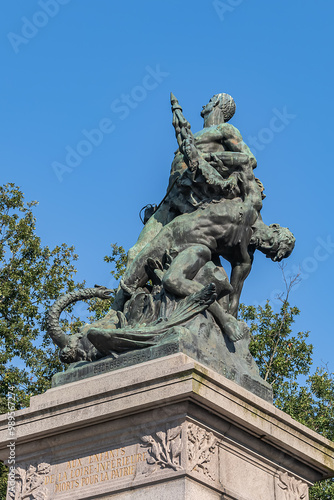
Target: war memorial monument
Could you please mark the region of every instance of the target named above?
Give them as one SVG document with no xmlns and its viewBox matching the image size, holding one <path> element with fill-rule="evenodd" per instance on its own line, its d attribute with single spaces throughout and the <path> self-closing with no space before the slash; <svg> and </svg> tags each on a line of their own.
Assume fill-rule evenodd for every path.
<svg viewBox="0 0 334 500">
<path fill-rule="evenodd" d="M 66 371 L 56 374 L 48 391 L 31 399 L 30 407 L 16 413 L 16 458 L 15 488 L 9 483 L 7 500 L 95 499 L 132 500 L 308 500 L 308 489 L 315 481 L 334 476 L 334 445 L 273 406 L 271 386 L 260 377 L 258 368 L 249 351 L 250 334 L 247 325 L 238 318 L 239 299 L 257 250 L 276 262 L 289 257 L 296 241 L 290 230 L 276 223 L 266 224 L 260 216 L 265 195 L 262 183 L 254 174 L 257 162 L 238 130 L 229 123 L 235 112 L 235 102 L 229 94 L 215 94 L 202 110 L 204 129 L 193 134 L 177 99 L 171 94 L 173 121 L 178 147 L 173 160 L 166 195 L 158 206 L 145 206 L 144 227 L 136 243 L 129 251 L 127 266 L 111 309 L 103 319 L 83 327 L 75 334 L 68 335 L 59 327 L 59 316 L 66 306 L 76 301 L 92 297 L 109 298 L 111 291 L 102 286 L 76 291 L 59 298 L 47 313 L 48 333 L 58 347 L 61 361 L 69 366 Z M 5 415 L 0 417 L 0 458 L 6 462 L 10 443 Z M 230 276 L 223 268 L 229 262 Z"/>
</svg>

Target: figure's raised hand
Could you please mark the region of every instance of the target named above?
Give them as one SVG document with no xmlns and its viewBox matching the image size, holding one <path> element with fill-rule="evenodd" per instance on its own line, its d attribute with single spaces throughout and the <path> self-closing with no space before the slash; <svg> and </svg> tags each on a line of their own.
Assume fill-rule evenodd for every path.
<svg viewBox="0 0 334 500">
<path fill-rule="evenodd" d="M 199 153 L 194 143 L 193 137 L 189 137 L 185 139 L 184 140 L 182 144 L 181 149 L 185 157 L 187 163 L 190 170 L 194 171 L 198 167 L 199 159 Z"/>
<path fill-rule="evenodd" d="M 225 182 L 225 183 L 223 191 L 226 197 L 230 198 L 234 198 L 240 195 L 239 178 L 238 174 L 234 173 L 229 176 L 229 177 Z"/>
</svg>

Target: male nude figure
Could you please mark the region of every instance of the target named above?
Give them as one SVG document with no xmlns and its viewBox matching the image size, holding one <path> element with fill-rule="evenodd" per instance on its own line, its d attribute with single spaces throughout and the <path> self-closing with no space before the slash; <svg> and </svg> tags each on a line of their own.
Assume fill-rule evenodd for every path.
<svg viewBox="0 0 334 500">
<path fill-rule="evenodd" d="M 231 96 L 224 94 L 217 94 L 211 98 L 208 104 L 204 106 L 201 115 L 204 119 L 204 128 L 193 136 L 195 147 L 201 155 L 203 169 L 200 173 L 202 174 L 202 183 L 190 181 L 189 158 L 183 146 L 185 138 L 177 137 L 180 147 L 175 156 L 172 164 L 167 195 L 158 209 L 147 222 L 136 243 L 128 252 L 128 262 L 130 263 L 146 244 L 150 242 L 166 224 L 173 220 L 176 216 L 194 211 L 205 201 L 212 201 L 212 195 L 219 199 L 226 199 L 235 197 L 235 179 L 230 177 L 232 173 L 240 170 L 240 161 L 246 162 L 253 170 L 256 166 L 256 159 L 244 142 L 240 133 L 235 127 L 227 122 L 233 115 L 235 110 L 235 104 Z"/>
<path fill-rule="evenodd" d="M 148 260 L 162 260 L 164 253 L 173 250 L 177 255 L 170 267 L 161 280 L 166 290 L 176 296 L 183 297 L 197 292 L 203 288 L 203 284 L 198 283 L 194 278 L 200 269 L 224 248 L 230 248 L 234 258 L 234 268 L 252 263 L 248 251 L 248 247 L 253 233 L 252 228 L 258 217 L 262 202 L 261 189 L 255 181 L 252 167 L 247 161 L 239 174 L 240 190 L 243 196 L 228 200 L 224 199 L 216 203 L 205 204 L 193 212 L 180 215 L 164 226 L 156 236 L 140 251 L 129 265 L 121 282 L 121 287 L 126 293 L 131 294 L 139 287 L 144 287 L 149 279 L 147 271 Z M 233 341 L 239 340 L 245 334 L 243 323 L 239 322 L 231 315 L 225 312 L 216 300 L 208 309 L 213 315 L 224 333 Z M 191 159 L 195 161 L 197 152 L 195 148 Z M 233 294 L 233 289 L 229 286 L 226 293 Z M 232 277 L 235 270 L 232 267 Z"/>
<path fill-rule="evenodd" d="M 204 203 L 193 212 L 177 216 L 160 230 L 158 234 L 142 249 L 128 266 L 120 286 L 130 295 L 135 288 L 145 286 L 149 278 L 147 271 L 147 263 L 156 259 L 161 261 L 165 252 L 172 249 L 177 256 L 164 276 L 162 282 L 166 290 L 177 296 L 185 296 L 199 291 L 202 286 L 194 278 L 199 270 L 209 261 L 217 262 L 221 256 L 230 262 L 232 268 L 230 282 L 226 288 L 226 294 L 229 294 L 229 302 L 221 308 L 216 301 L 209 309 L 213 314 L 223 330 L 229 315 L 224 314 L 224 309 L 236 318 L 243 284 L 251 269 L 255 249 L 259 249 L 274 261 L 279 261 L 288 256 L 294 247 L 295 239 L 290 231 L 275 224 L 268 226 L 264 224 L 260 215 L 263 195 L 261 187 L 254 177 L 252 162 L 245 153 L 236 153 L 238 160 L 238 167 L 224 183 L 231 183 L 231 178 L 235 179 L 235 190 L 233 199 L 222 199 L 217 202 Z M 188 160 L 189 170 L 196 169 L 204 170 L 212 168 L 202 157 L 191 140 L 184 140 L 184 150 Z M 235 340 L 238 334 L 229 332 L 230 340 Z"/>
<path fill-rule="evenodd" d="M 167 224 L 181 214 L 193 212 L 205 203 L 215 202 L 241 197 L 238 175 L 246 166 L 251 173 L 256 166 L 256 160 L 248 147 L 243 141 L 241 134 L 235 127 L 227 122 L 233 115 L 235 111 L 235 102 L 229 94 L 217 94 L 211 98 L 208 104 L 204 106 L 201 115 L 204 119 L 204 129 L 193 136 L 185 131 L 181 123 L 180 132 L 175 126 L 178 143 L 180 147 L 175 156 L 172 164 L 167 195 L 157 210 L 146 223 L 136 243 L 128 252 L 128 268 L 139 253 L 160 231 Z M 120 288 L 113 304 L 113 310 L 122 310 L 126 298 Z M 254 190 L 258 187 L 253 174 L 247 181 L 254 184 Z M 260 210 L 262 206 L 262 197 L 258 198 L 256 209 Z M 176 108 L 182 111 L 177 102 Z"/>
</svg>

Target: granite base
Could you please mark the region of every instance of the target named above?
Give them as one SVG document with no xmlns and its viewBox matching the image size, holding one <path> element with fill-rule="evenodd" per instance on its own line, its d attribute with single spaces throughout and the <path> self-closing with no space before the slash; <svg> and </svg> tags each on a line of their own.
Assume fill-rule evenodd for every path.
<svg viewBox="0 0 334 500">
<path fill-rule="evenodd" d="M 16 470 L 15 493 L 8 493 L 7 499 L 21 500 L 33 498 L 41 500 L 89 499 L 138 500 L 216 500 L 220 499 L 241 500 L 307 500 L 308 487 L 316 481 L 334 475 L 334 444 L 292 419 L 269 403 L 183 354 L 173 355 L 53 388 L 42 395 L 33 397 L 29 408 L 16 412 L 15 436 L 8 436 L 7 415 L 0 416 L 0 459 L 7 462 L 12 444 L 14 449 Z"/>
</svg>

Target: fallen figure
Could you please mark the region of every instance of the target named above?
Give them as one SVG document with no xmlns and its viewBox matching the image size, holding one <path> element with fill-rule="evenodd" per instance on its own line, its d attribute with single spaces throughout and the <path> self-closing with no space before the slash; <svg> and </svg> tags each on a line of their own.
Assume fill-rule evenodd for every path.
<svg viewBox="0 0 334 500">
<path fill-rule="evenodd" d="M 60 349 L 59 357 L 62 362 L 67 364 L 82 361 L 94 361 L 110 354 L 119 353 L 134 349 L 139 349 L 157 345 L 162 335 L 177 326 L 188 321 L 196 315 L 206 310 L 217 296 L 215 283 L 210 283 L 197 292 L 178 302 L 173 312 L 166 318 L 160 317 L 148 325 L 131 326 L 126 320 L 122 312 L 116 313 L 120 321 L 121 328 L 117 329 L 106 329 L 94 327 L 87 325 L 78 332 L 67 336 L 60 327 L 59 318 L 62 311 L 69 305 L 78 301 L 95 297 L 102 299 L 109 299 L 112 291 L 104 287 L 98 286 L 94 288 L 82 289 L 70 292 L 57 300 L 49 310 L 46 318 L 48 332 L 54 342 Z M 103 320 L 96 322 L 96 326 L 103 325 Z"/>
</svg>

